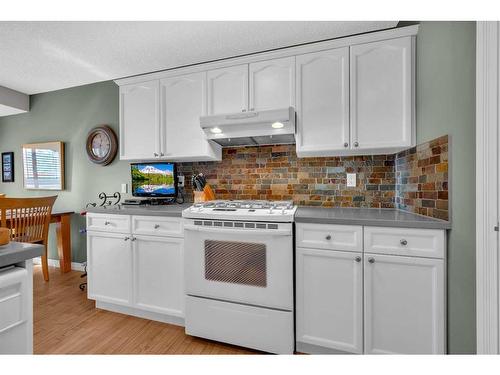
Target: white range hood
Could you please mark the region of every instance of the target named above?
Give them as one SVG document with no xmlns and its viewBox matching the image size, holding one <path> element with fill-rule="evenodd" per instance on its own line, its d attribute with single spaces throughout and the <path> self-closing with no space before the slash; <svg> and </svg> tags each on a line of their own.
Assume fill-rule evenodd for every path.
<svg viewBox="0 0 500 375">
<path fill-rule="evenodd" d="M 256 145 L 279 144 L 291 144 L 295 143 L 295 111 L 293 107 L 286 108 L 260 111 L 252 111 L 237 113 L 206 116 L 200 117 L 200 125 L 204 131 L 208 139 L 212 140 L 222 146 L 237 146 Z"/>
<path fill-rule="evenodd" d="M 29 110 L 29 96 L 23 93 L 9 89 L 0 85 L 0 117 L 5 116 L 28 112 Z"/>
</svg>

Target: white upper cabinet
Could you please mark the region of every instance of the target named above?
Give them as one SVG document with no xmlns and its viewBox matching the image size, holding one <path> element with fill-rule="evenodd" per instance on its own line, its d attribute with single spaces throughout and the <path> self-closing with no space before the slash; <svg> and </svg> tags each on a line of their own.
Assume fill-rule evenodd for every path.
<svg viewBox="0 0 500 375">
<path fill-rule="evenodd" d="M 339 351 L 354 353 L 363 353 L 363 293 L 362 276 L 363 272 L 362 253 L 296 248 L 296 341 Z"/>
<path fill-rule="evenodd" d="M 445 353 L 444 342 L 444 302 L 445 298 L 444 283 L 444 259 L 438 259 L 371 254 L 365 254 L 364 282 L 365 302 L 365 354 L 441 354 Z"/>
<path fill-rule="evenodd" d="M 214 115 L 219 114 L 240 112 L 248 110 L 248 64 L 244 64 L 230 67 L 207 71 L 208 87 L 208 115 Z"/>
<path fill-rule="evenodd" d="M 356 149 L 373 149 L 411 146 L 414 138 L 412 133 L 413 107 L 413 56 L 412 37 L 400 38 L 350 46 L 350 84 L 351 142 Z"/>
<path fill-rule="evenodd" d="M 160 153 L 159 138 L 154 136 L 159 132 L 159 81 L 148 81 L 135 84 L 120 86 L 120 159 L 124 160 L 139 159 L 151 159 Z"/>
<path fill-rule="evenodd" d="M 207 98 L 206 81 L 206 72 L 200 72 L 160 80 L 161 102 L 161 124 L 160 131 L 161 147 L 160 158 L 176 160 L 221 160 L 221 147 L 211 141 L 207 141 L 204 133 L 200 126 L 200 116 L 206 115 Z"/>
<path fill-rule="evenodd" d="M 249 110 L 254 111 L 291 107 L 295 107 L 295 56 L 258 62 L 249 64 Z"/>
<path fill-rule="evenodd" d="M 297 75 L 297 132 L 296 143 L 298 157 L 311 156 L 328 156 L 338 154 L 338 150 L 344 150 L 349 148 L 349 47 L 342 48 L 301 55 L 296 57 Z"/>
</svg>

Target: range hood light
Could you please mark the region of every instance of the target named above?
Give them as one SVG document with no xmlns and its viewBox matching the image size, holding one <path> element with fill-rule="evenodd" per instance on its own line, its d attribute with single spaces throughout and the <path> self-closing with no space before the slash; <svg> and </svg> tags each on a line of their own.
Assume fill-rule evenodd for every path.
<svg viewBox="0 0 500 375">
<path fill-rule="evenodd" d="M 280 122 L 275 122 L 271 125 L 272 127 L 272 128 L 276 129 L 280 129 L 284 127 L 284 124 Z"/>
<path fill-rule="evenodd" d="M 214 127 L 210 129 L 211 132 L 215 134 L 223 133 L 222 132 L 222 130 L 218 127 Z"/>
</svg>

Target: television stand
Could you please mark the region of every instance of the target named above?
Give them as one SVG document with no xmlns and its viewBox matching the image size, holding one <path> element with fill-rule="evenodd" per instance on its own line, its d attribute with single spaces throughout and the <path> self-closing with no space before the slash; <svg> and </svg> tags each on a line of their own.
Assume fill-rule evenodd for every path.
<svg viewBox="0 0 500 375">
<path fill-rule="evenodd" d="M 121 204 L 123 205 L 130 206 L 151 205 L 151 206 L 156 205 L 164 205 L 171 204 L 175 202 L 175 198 L 148 198 L 144 199 L 127 199 Z"/>
</svg>

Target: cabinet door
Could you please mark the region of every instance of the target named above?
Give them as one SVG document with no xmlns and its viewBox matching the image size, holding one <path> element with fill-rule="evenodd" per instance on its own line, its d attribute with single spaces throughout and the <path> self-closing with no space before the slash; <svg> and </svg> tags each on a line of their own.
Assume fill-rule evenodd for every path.
<svg viewBox="0 0 500 375">
<path fill-rule="evenodd" d="M 160 81 L 161 95 L 161 157 L 171 160 L 213 160 L 221 158 L 221 147 L 208 140 L 200 126 L 200 116 L 206 115 L 207 98 L 206 93 L 206 72 L 196 73 L 163 79 Z"/>
<path fill-rule="evenodd" d="M 230 113 L 240 112 L 248 110 L 248 64 L 229 67 L 213 70 L 207 72 L 208 86 L 208 115 L 212 115 Z"/>
<path fill-rule="evenodd" d="M 362 270 L 361 253 L 297 248 L 296 257 L 296 307 L 297 341 L 305 343 L 352 353 L 363 353 L 362 337 Z"/>
<path fill-rule="evenodd" d="M 412 146 L 412 75 L 412 37 L 401 38 L 352 46 L 350 52 L 351 98 L 350 102 L 351 114 L 351 142 L 355 149 L 363 149 Z"/>
<path fill-rule="evenodd" d="M 130 235 L 99 232 L 87 232 L 87 239 L 88 288 L 88 298 L 100 301 L 114 303 L 124 305 L 129 305 L 132 301 L 132 256 Z"/>
<path fill-rule="evenodd" d="M 406 354 L 444 354 L 444 260 L 424 258 L 382 255 L 365 254 L 364 260 L 365 264 L 365 353 L 372 354 L 387 354 L 391 353 Z"/>
<path fill-rule="evenodd" d="M 150 81 L 141 83 L 122 86 L 120 88 L 120 159 L 151 159 L 160 152 L 159 137 L 159 81 Z"/>
<path fill-rule="evenodd" d="M 150 236 L 134 236 L 133 257 L 134 271 L 134 303 L 136 307 L 146 310 L 176 316 L 183 317 L 184 303 L 183 264 L 183 239 L 179 238 L 165 238 Z"/>
<path fill-rule="evenodd" d="M 249 106 L 251 111 L 256 110 L 256 111 L 269 109 L 286 108 L 291 106 L 295 107 L 295 56 L 284 58 L 264 61 L 253 63 L 249 65 L 249 91 L 250 95 L 249 100 Z"/>
<path fill-rule="evenodd" d="M 302 55 L 296 57 L 297 73 L 297 153 L 299 157 L 310 156 L 326 156 L 335 155 L 337 150 L 344 150 L 349 147 L 349 51 L 346 47 L 337 49 Z"/>
</svg>

